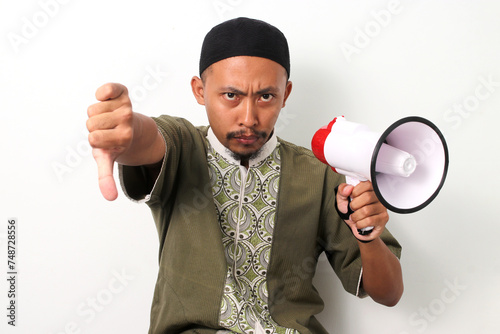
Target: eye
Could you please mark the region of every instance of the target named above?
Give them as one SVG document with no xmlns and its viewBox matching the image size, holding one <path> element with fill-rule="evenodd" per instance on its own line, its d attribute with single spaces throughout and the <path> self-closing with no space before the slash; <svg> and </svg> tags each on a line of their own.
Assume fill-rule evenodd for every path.
<svg viewBox="0 0 500 334">
<path fill-rule="evenodd" d="M 223 94 L 224 98 L 229 101 L 235 101 L 237 99 L 237 95 L 235 93 L 231 92 L 227 92 Z"/>
<path fill-rule="evenodd" d="M 264 102 L 269 102 L 275 97 L 271 94 L 266 93 L 261 96 L 260 100 Z"/>
</svg>

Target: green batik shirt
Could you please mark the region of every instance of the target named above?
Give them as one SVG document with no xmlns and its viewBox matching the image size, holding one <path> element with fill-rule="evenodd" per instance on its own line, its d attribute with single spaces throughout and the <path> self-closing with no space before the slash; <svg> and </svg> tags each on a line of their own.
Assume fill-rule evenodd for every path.
<svg viewBox="0 0 500 334">
<path fill-rule="evenodd" d="M 149 169 L 141 166 L 119 166 L 120 178 L 125 194 L 135 201 L 148 203 L 159 235 L 159 271 L 152 302 L 149 334 L 167 333 L 214 334 L 219 331 L 264 333 L 285 331 L 292 328 L 302 333 L 329 333 L 314 316 L 323 310 L 323 301 L 312 284 L 319 255 L 325 255 L 346 291 L 358 296 L 364 295 L 360 285 L 362 268 L 358 245 L 350 230 L 336 213 L 334 188 L 345 180 L 313 156 L 311 151 L 273 137 L 263 146 L 262 158 L 253 160 L 244 182 L 240 181 L 245 172 L 216 139 L 208 136 L 212 148 L 207 144 L 208 127 L 196 127 L 184 119 L 164 115 L 154 119 L 167 147 L 159 175 L 154 181 L 149 174 Z M 401 253 L 401 246 L 386 229 L 380 237 L 398 258 Z M 271 199 L 262 197 L 279 189 L 278 205 L 274 206 Z M 233 192 L 227 192 L 231 183 L 244 195 L 236 198 Z M 213 191 L 221 196 L 220 204 L 214 204 Z M 217 154 L 227 161 L 219 168 L 213 161 L 224 162 Z M 272 248 L 264 242 L 272 237 Z M 264 210 L 262 203 L 272 204 Z M 259 165 L 264 159 L 269 165 Z M 226 222 L 221 224 L 221 217 L 226 217 Z M 234 252 L 246 252 L 244 257 Z M 280 179 L 273 179 L 275 171 Z"/>
<path fill-rule="evenodd" d="M 232 332 L 241 333 L 299 333 L 295 330 L 281 327 L 272 319 L 269 311 L 266 275 L 270 258 L 277 203 L 281 166 L 279 144 L 275 135 L 264 145 L 257 157 L 250 160 L 248 169 L 240 164 L 218 140 L 210 129 L 208 133 L 208 162 L 210 179 L 222 235 L 222 239 L 227 263 L 227 271 L 219 321 L 219 325 Z"/>
</svg>

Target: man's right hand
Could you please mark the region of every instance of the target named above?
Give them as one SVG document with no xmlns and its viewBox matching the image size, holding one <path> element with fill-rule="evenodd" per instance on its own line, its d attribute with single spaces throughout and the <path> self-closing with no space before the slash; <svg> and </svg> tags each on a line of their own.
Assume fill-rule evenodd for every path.
<svg viewBox="0 0 500 334">
<path fill-rule="evenodd" d="M 116 199 L 118 195 L 116 184 L 113 177 L 113 166 L 117 158 L 131 146 L 134 137 L 133 114 L 130 98 L 126 87 L 122 85 L 114 83 L 108 83 L 98 88 L 96 92 L 96 99 L 101 102 L 91 105 L 88 109 L 88 114 L 87 127 L 89 131 L 89 135 L 88 140 L 93 149 L 92 152 L 98 168 L 99 187 L 102 194 L 107 200 L 112 201 Z"/>
</svg>

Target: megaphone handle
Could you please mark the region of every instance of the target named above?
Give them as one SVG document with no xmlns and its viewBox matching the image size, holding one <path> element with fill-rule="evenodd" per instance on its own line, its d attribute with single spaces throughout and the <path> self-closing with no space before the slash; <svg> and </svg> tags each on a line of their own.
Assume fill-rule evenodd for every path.
<svg viewBox="0 0 500 334">
<path fill-rule="evenodd" d="M 368 235 L 372 232 L 374 227 L 373 226 L 370 226 L 357 230 L 359 234 L 364 236 Z M 346 214 L 344 214 L 345 216 L 341 218 L 345 220 L 349 219 L 349 216 L 354 212 L 351 208 L 350 205 L 351 201 L 351 197 L 348 197 L 348 207 L 347 205 L 348 210 Z M 349 176 L 346 176 L 346 180 L 347 184 L 349 184 L 355 186 L 360 182 L 360 180 Z M 347 216 L 347 218 L 343 218 L 346 216 Z"/>
</svg>

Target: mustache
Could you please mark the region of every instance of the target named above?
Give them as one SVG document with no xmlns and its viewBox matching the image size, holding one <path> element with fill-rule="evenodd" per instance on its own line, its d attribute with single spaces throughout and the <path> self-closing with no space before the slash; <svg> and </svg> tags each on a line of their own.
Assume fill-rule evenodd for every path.
<svg viewBox="0 0 500 334">
<path fill-rule="evenodd" d="M 268 135 L 265 131 L 258 131 L 254 129 L 250 129 L 246 130 L 243 130 L 235 131 L 227 133 L 226 138 L 227 140 L 237 137 L 246 136 L 250 136 L 250 135 L 259 137 L 260 138 L 265 139 L 269 136 Z"/>
</svg>

